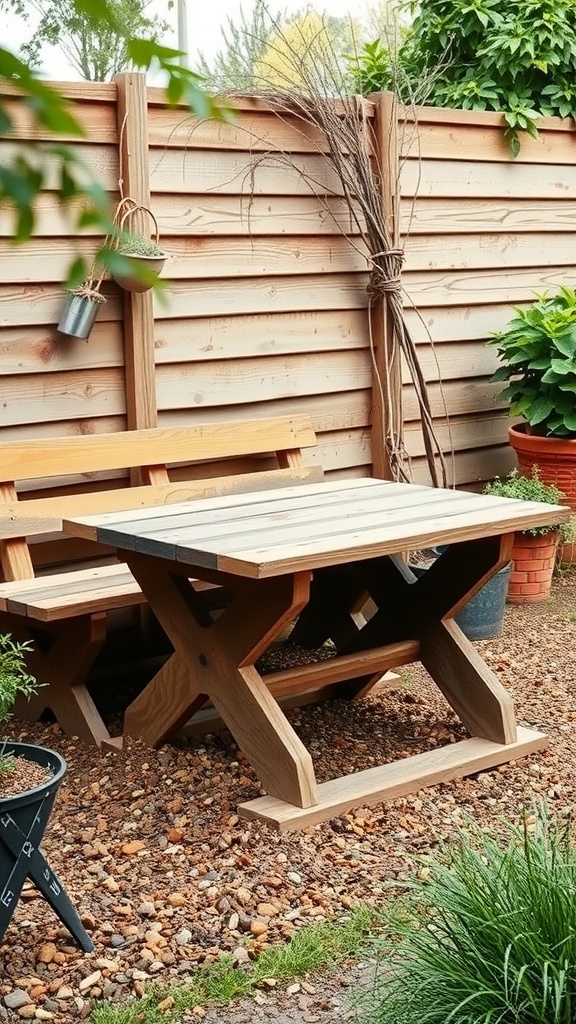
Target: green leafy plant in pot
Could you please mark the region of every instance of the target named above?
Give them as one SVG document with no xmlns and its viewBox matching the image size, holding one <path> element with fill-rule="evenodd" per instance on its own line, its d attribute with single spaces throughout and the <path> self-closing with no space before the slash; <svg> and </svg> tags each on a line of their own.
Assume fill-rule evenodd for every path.
<svg viewBox="0 0 576 1024">
<path fill-rule="evenodd" d="M 29 876 L 84 951 L 91 952 L 93 946 L 60 881 L 52 871 L 38 848 L 51 812 L 57 792 L 66 772 L 66 764 L 60 753 L 41 746 L 6 740 L 0 742 L 0 941 L 6 931 L 17 904 L 24 883 Z M 30 643 L 18 643 L 6 634 L 0 634 L 0 727 L 9 720 L 15 699 L 20 696 L 29 698 L 36 692 L 37 682 L 27 671 L 25 658 L 30 649 Z"/>
<path fill-rule="evenodd" d="M 508 603 L 536 603 L 547 599 L 550 591 L 558 544 L 567 534 L 571 524 L 538 526 L 515 534 L 512 555 L 512 569 L 508 585 Z M 484 487 L 483 493 L 503 497 L 558 505 L 564 502 L 565 496 L 554 483 L 546 484 L 540 477 L 538 468 L 534 466 L 530 476 L 526 477 L 514 469 L 503 479 L 497 477 Z"/>
<path fill-rule="evenodd" d="M 564 494 L 567 502 L 576 512 L 576 290 L 564 285 L 554 296 L 539 295 L 528 307 L 514 307 L 515 314 L 504 330 L 494 333 L 488 344 L 495 347 L 501 364 L 492 377 L 493 381 L 506 382 L 506 386 L 496 398 L 509 402 L 511 417 L 522 417 L 523 422 L 509 427 L 509 440 L 516 453 L 520 471 L 530 478 L 534 464 L 538 467 L 541 479 L 546 484 L 555 484 Z"/>
</svg>

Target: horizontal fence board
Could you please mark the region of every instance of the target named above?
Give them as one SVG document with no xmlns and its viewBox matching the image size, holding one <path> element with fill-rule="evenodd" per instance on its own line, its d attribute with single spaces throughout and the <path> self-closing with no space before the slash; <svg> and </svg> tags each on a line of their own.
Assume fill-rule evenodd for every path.
<svg viewBox="0 0 576 1024">
<path fill-rule="evenodd" d="M 118 322 L 97 322 L 91 331 L 89 343 L 58 334 L 53 327 L 38 327 L 0 328 L 0 376 L 14 374 L 41 374 L 63 370 L 88 370 L 122 366 L 124 362 L 122 325 Z"/>
<path fill-rule="evenodd" d="M 461 109 L 423 105 L 419 106 L 398 104 L 398 119 L 401 124 L 432 124 L 445 126 L 446 131 L 466 125 L 480 127 L 494 126 L 506 128 L 505 116 L 501 112 Z M 554 131 L 573 132 L 573 122 L 571 118 L 545 117 L 538 117 L 538 127 L 541 132 Z"/>
<path fill-rule="evenodd" d="M 336 196 L 325 199 L 313 195 L 289 197 L 276 196 L 266 197 L 215 196 L 199 197 L 194 194 L 183 197 L 164 193 L 152 198 L 152 209 L 158 220 L 162 240 L 169 239 L 171 243 L 177 237 L 232 236 L 246 239 L 251 236 L 290 235 L 345 235 L 358 236 L 361 231 L 350 215 L 345 199 Z M 60 207 L 56 193 L 45 192 L 38 198 L 34 240 L 25 246 L 32 248 L 41 239 L 49 237 L 51 245 L 69 256 L 72 245 L 80 252 L 93 254 L 97 244 L 103 241 L 97 228 L 88 228 L 83 233 L 85 237 L 78 237 L 74 216 L 81 208 L 81 202 L 69 209 Z M 6 209 L 0 215 L 0 235 L 8 240 L 13 237 L 13 219 Z M 18 253 L 21 247 L 11 248 L 12 252 Z"/>
<path fill-rule="evenodd" d="M 113 145 L 95 144 L 78 140 L 71 146 L 86 165 L 86 172 L 79 167 L 76 176 L 78 182 L 88 184 L 94 176 L 102 187 L 108 191 L 115 193 L 118 189 L 119 165 L 117 147 Z M 54 190 L 58 188 L 60 179 L 55 164 L 54 157 L 50 154 L 48 144 L 38 143 L 34 150 L 38 164 L 41 166 L 47 177 L 45 188 Z M 12 162 L 19 155 L 21 147 L 19 143 L 5 138 L 0 140 L 0 164 L 4 165 Z"/>
<path fill-rule="evenodd" d="M 515 235 L 519 233 L 542 232 L 555 236 L 559 233 L 574 232 L 576 221 L 576 195 L 569 199 L 532 200 L 528 199 L 490 200 L 482 199 L 470 200 L 421 197 L 414 203 L 407 198 L 401 202 L 401 230 L 403 234 L 430 236 L 448 234 Z"/>
<path fill-rule="evenodd" d="M 227 236 L 249 236 L 331 234 L 359 235 L 360 231 L 350 214 L 349 207 L 342 197 L 325 198 L 309 194 L 302 196 L 199 196 L 194 194 L 183 197 L 162 193 L 153 197 L 153 207 L 163 237 L 218 235 Z"/>
<path fill-rule="evenodd" d="M 23 284 L 0 284 L 0 327 L 12 327 L 22 325 L 30 326 L 37 325 L 54 325 L 55 331 L 66 297 L 62 284 L 49 283 L 45 285 L 35 284 L 27 287 Z M 122 299 L 118 288 L 113 294 L 110 285 L 106 285 L 102 292 L 108 296 L 108 301 L 100 306 L 97 316 L 99 321 L 120 321 L 122 317 Z"/>
<path fill-rule="evenodd" d="M 31 140 L 35 141 L 42 140 L 49 142 L 68 141 L 76 143 L 86 141 L 92 143 L 117 144 L 118 133 L 115 102 L 94 102 L 87 98 L 75 103 L 72 114 L 83 128 L 85 133 L 84 139 L 79 140 L 78 136 L 69 132 L 51 131 L 39 123 L 31 113 L 29 107 L 19 99 L 6 100 L 5 109 L 12 122 L 14 136 L 27 141 Z"/>
<path fill-rule="evenodd" d="M 309 416 L 316 431 L 321 432 L 338 430 L 348 427 L 368 427 L 370 420 L 371 393 L 369 389 L 353 391 L 343 391 L 320 395 L 303 395 L 282 399 L 267 401 L 258 401 L 231 406 L 215 406 L 208 408 L 196 408 L 168 409 L 159 411 L 159 426 L 166 427 L 226 421 L 233 419 L 250 419 L 289 414 L 305 414 Z"/>
<path fill-rule="evenodd" d="M 165 107 L 148 106 L 148 136 L 150 146 L 166 148 L 241 150 L 253 152 L 318 152 L 327 151 L 327 143 L 320 132 L 293 115 L 287 114 L 278 115 L 271 111 L 259 110 L 241 111 L 230 123 L 205 119 L 200 120 L 190 113 Z"/>
<path fill-rule="evenodd" d="M 332 471 L 371 465 L 372 459 L 370 429 L 359 430 L 347 429 L 342 431 L 322 433 L 318 436 L 318 443 L 315 449 L 311 449 L 306 452 L 306 464 L 320 466 L 328 473 Z"/>
<path fill-rule="evenodd" d="M 365 310 L 344 310 L 340 311 L 279 313 L 248 316 L 202 318 L 186 320 L 185 328 L 181 320 L 162 320 L 155 323 L 155 357 L 158 364 L 221 359 L 235 360 L 240 358 L 361 348 L 368 347 L 368 322 Z M 2 336 L 0 332 L 0 352 L 2 347 Z"/>
<path fill-rule="evenodd" d="M 0 445 L 15 440 L 34 440 L 39 438 L 73 436 L 84 436 L 93 434 L 117 432 L 126 429 L 126 421 L 124 416 L 103 416 L 101 417 L 89 417 L 85 419 L 61 420 L 52 420 L 48 422 L 30 423 L 0 427 Z"/>
<path fill-rule="evenodd" d="M 508 408 L 502 403 L 496 402 L 496 396 L 502 389 L 502 384 L 490 383 L 486 378 L 471 378 L 463 380 L 438 382 L 431 382 L 428 388 L 431 412 L 434 419 L 443 420 L 447 415 L 451 417 L 486 412 Z M 410 422 L 418 419 L 418 407 L 413 385 L 405 384 L 402 390 L 405 426 L 408 430 Z"/>
<path fill-rule="evenodd" d="M 418 309 L 406 308 L 404 312 L 407 325 L 416 344 L 428 344 L 431 338 L 434 343 L 461 341 L 468 343 L 488 339 L 493 331 L 502 330 L 514 314 L 513 309 L 508 303 L 496 304 L 489 303 L 485 305 L 469 306 L 436 307 L 430 308 L 421 305 Z M 524 295 L 524 302 L 518 302 L 518 306 L 526 306 L 531 301 L 532 295 Z"/>
<path fill-rule="evenodd" d="M 241 314 L 274 313 L 293 311 L 351 309 L 365 308 L 367 304 L 366 284 L 368 276 L 361 274 L 335 274 L 301 277 L 258 277 L 232 280 L 226 279 L 211 279 L 196 281 L 175 281 L 171 283 L 165 307 L 157 303 L 155 313 L 158 318 L 188 317 Z"/>
<path fill-rule="evenodd" d="M 495 415 L 456 417 L 450 417 L 448 421 L 435 421 L 436 435 L 444 452 L 459 451 L 506 444 L 509 422 L 507 416 L 503 413 Z M 408 424 L 405 431 L 404 439 L 406 450 L 411 458 L 424 456 L 425 452 L 423 436 L 420 425 Z"/>
<path fill-rule="evenodd" d="M 508 270 L 491 269 L 454 271 L 406 272 L 403 277 L 403 294 L 405 305 L 418 308 L 422 306 L 468 306 L 485 303 L 494 304 L 495 301 L 510 304 L 524 301 L 531 298 L 533 293 L 557 288 L 561 285 L 574 280 L 576 273 L 576 262 L 565 266 Z"/>
<path fill-rule="evenodd" d="M 213 405 L 236 405 L 252 401 L 268 401 L 305 395 L 317 395 L 356 388 L 360 389 L 369 388 L 371 381 L 371 367 L 367 353 L 359 351 L 331 353 L 329 357 L 322 353 L 309 354 L 305 357 L 264 357 L 233 362 L 219 362 L 169 365 L 157 367 L 157 400 L 159 409 L 205 407 Z"/>
<path fill-rule="evenodd" d="M 511 159 L 508 163 L 496 164 L 480 161 L 476 163 L 459 162 L 455 160 L 424 160 L 410 159 L 403 162 L 400 171 L 400 192 L 403 197 L 469 198 L 531 199 L 574 199 L 576 195 L 576 164 L 560 166 L 541 164 L 515 164 Z"/>
<path fill-rule="evenodd" d="M 468 234 L 445 237 L 441 235 L 412 236 L 405 240 L 405 272 L 437 269 L 458 271 L 470 268 L 476 269 L 536 267 L 541 268 L 573 263 L 576 258 L 576 230 L 569 234 L 562 234 L 559 238 L 553 234 L 538 232 L 527 234 L 508 233 L 504 234 Z"/>
<path fill-rule="evenodd" d="M 449 460 L 447 466 L 449 477 L 449 485 L 460 487 L 473 486 L 477 490 L 480 483 L 491 479 L 495 476 L 505 476 L 514 464 L 514 456 L 511 447 L 507 445 L 502 447 L 487 447 L 461 452 L 456 452 Z M 411 461 L 411 479 L 418 484 L 430 484 L 430 474 L 424 458 L 418 458 Z"/>
<path fill-rule="evenodd" d="M 494 349 L 472 341 L 466 341 L 457 343 L 440 343 L 433 346 L 418 345 L 418 358 L 426 381 L 472 378 L 491 376 L 498 366 L 498 359 Z M 403 357 L 402 362 L 402 381 L 407 384 L 410 380 L 408 367 Z"/>
<path fill-rule="evenodd" d="M 125 414 L 124 372 L 118 369 L 88 371 L 82 370 L 58 373 L 22 375 L 11 379 L 10 390 L 4 388 L 5 393 L 0 404 L 0 426 L 46 422 L 56 420 L 86 418 Z"/>
<path fill-rule="evenodd" d="M 501 127 L 489 125 L 475 125 L 459 124 L 457 130 L 446 130 L 446 125 L 418 121 L 416 133 L 410 123 L 403 132 L 401 125 L 399 135 L 399 153 L 401 158 L 409 157 L 423 159 L 446 159 L 451 160 L 508 162 L 511 158 L 510 146 Z M 514 158 L 516 164 L 538 164 L 573 165 L 576 159 L 576 139 L 573 133 L 562 130 L 548 130 L 535 139 L 522 132 L 519 155 Z"/>
<path fill-rule="evenodd" d="M 294 153 L 287 155 L 268 153 L 254 157 L 247 145 L 244 150 L 234 151 L 187 148 L 169 149 L 151 147 L 149 151 L 150 171 L 150 186 L 152 195 L 167 193 L 177 196 L 182 194 L 208 197 L 209 195 L 266 196 L 270 195 L 287 196 L 343 194 L 342 184 L 337 174 L 322 154 L 315 152 L 302 154 Z"/>
<path fill-rule="evenodd" d="M 235 278 L 258 275 L 264 276 L 322 274 L 365 271 L 368 263 L 362 252 L 363 245 L 357 238 L 352 245 L 332 223 L 326 224 L 326 236 L 319 235 L 323 225 L 318 221 L 316 233 L 310 229 L 308 236 L 252 237 L 245 235 L 217 238 L 168 238 L 161 243 L 168 256 L 162 275 L 163 279 L 182 279 Z M 47 238 L 30 246 L 12 247 L 0 241 L 0 282 L 17 284 L 61 282 L 66 279 L 72 256 L 83 255 L 89 267 L 97 244 L 90 240 L 74 240 L 73 248 L 58 238 Z"/>
</svg>

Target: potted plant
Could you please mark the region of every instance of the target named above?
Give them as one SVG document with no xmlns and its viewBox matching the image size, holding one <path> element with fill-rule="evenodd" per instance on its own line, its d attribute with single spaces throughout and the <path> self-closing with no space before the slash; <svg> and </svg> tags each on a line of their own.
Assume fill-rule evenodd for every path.
<svg viewBox="0 0 576 1024">
<path fill-rule="evenodd" d="M 143 292 L 154 286 L 167 258 L 167 253 L 160 247 L 158 225 L 155 217 L 151 210 L 126 197 L 120 203 L 117 209 L 116 220 L 118 227 L 111 243 L 111 274 L 114 279 L 123 289 L 133 292 Z M 139 214 L 144 214 L 152 220 L 154 227 L 154 237 L 146 236 L 127 229 L 127 222 Z M 113 259 L 116 253 L 122 259 Z"/>
<path fill-rule="evenodd" d="M 496 348 L 501 365 L 492 377 L 492 381 L 506 381 L 507 385 L 497 397 L 510 402 L 510 416 L 523 417 L 523 422 L 509 428 L 509 440 L 516 453 L 521 472 L 529 477 L 535 464 L 538 468 L 541 479 L 545 484 L 554 484 L 564 493 L 566 502 L 576 511 L 576 290 L 565 285 L 553 296 L 542 294 L 528 307 L 514 307 L 515 315 L 503 331 L 496 332 L 488 343 Z"/>
<path fill-rule="evenodd" d="M 3 936 L 15 910 L 24 883 L 29 876 L 86 953 L 93 949 L 93 945 L 70 902 L 62 885 L 40 852 L 39 847 L 58 790 L 66 771 L 66 764 L 60 753 L 41 746 L 5 740 L 0 743 L 0 941 Z M 31 645 L 13 641 L 9 635 L 0 635 L 0 726 L 8 721 L 16 696 L 30 697 L 36 692 L 37 682 L 26 670 L 25 656 Z"/>
<path fill-rule="evenodd" d="M 508 586 L 507 600 L 511 603 L 535 603 L 545 600 L 549 595 L 559 539 L 564 539 L 564 525 L 535 527 L 515 534 L 512 555 L 512 569 Z M 503 480 L 497 477 L 483 488 L 483 493 L 522 500 L 537 501 L 553 504 L 562 504 L 565 496 L 554 483 L 548 484 L 541 479 L 538 468 L 534 466 L 529 477 L 522 475 L 514 468 Z"/>
</svg>

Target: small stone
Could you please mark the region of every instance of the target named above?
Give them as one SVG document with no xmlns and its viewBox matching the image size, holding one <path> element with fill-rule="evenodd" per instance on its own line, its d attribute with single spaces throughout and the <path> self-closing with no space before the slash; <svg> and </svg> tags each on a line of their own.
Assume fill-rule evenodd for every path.
<svg viewBox="0 0 576 1024">
<path fill-rule="evenodd" d="M 302 881 L 302 876 L 296 872 L 287 872 L 287 879 L 296 884 L 300 884 Z"/>
<path fill-rule="evenodd" d="M 80 992 L 85 992 L 98 982 L 102 976 L 101 970 L 96 970 L 88 976 L 80 981 L 78 987 Z"/>
<path fill-rule="evenodd" d="M 31 1019 L 35 1017 L 36 1013 L 36 1009 L 35 1005 L 31 1003 L 23 1006 L 18 1009 L 17 1012 L 20 1017 L 27 1019 Z"/>
<path fill-rule="evenodd" d="M 41 945 L 37 958 L 37 961 L 41 963 L 48 964 L 52 962 L 57 952 L 57 946 L 52 942 L 46 942 Z"/>
<path fill-rule="evenodd" d="M 8 993 L 4 997 L 4 1003 L 7 1008 L 13 1010 L 17 1010 L 26 1005 L 32 1002 L 27 992 L 18 988 Z"/>
<path fill-rule="evenodd" d="M 138 913 L 142 916 L 146 916 L 151 917 L 155 915 L 155 907 L 153 901 L 143 901 L 138 908 Z"/>
<path fill-rule="evenodd" d="M 145 849 L 145 844 L 139 840 L 135 840 L 123 845 L 121 848 L 121 852 L 126 856 L 133 856 Z"/>
<path fill-rule="evenodd" d="M 259 903 L 257 910 L 259 915 L 263 917 L 272 917 L 280 913 L 279 907 L 269 903 Z"/>
<path fill-rule="evenodd" d="M 288 986 L 286 990 L 287 994 L 292 995 L 297 994 L 301 989 L 300 983 L 296 982 Z"/>
<path fill-rule="evenodd" d="M 239 923 L 239 915 L 235 911 L 231 916 L 228 922 L 228 928 L 232 931 L 237 930 Z"/>
<path fill-rule="evenodd" d="M 125 937 L 117 933 L 115 933 L 110 936 L 110 943 L 114 948 L 119 948 L 125 945 L 126 941 Z"/>
<path fill-rule="evenodd" d="M 49 1020 L 54 1017 L 54 1013 L 42 1007 L 38 1007 L 35 1012 L 35 1018 L 42 1020 Z"/>
<path fill-rule="evenodd" d="M 266 922 L 255 920 L 250 923 L 250 931 L 253 935 L 257 936 L 262 935 L 266 933 L 268 929 Z"/>
<path fill-rule="evenodd" d="M 232 960 L 234 965 L 237 966 L 243 963 L 249 962 L 250 958 L 249 954 L 246 948 L 242 946 L 238 946 L 232 953 Z"/>
<path fill-rule="evenodd" d="M 71 999 L 74 994 L 72 989 L 66 985 L 62 985 L 58 990 L 55 997 L 58 1001 Z"/>
<path fill-rule="evenodd" d="M 186 928 L 182 928 L 175 937 L 175 941 L 178 946 L 185 946 L 189 945 L 191 941 L 193 936 L 191 931 Z"/>
<path fill-rule="evenodd" d="M 236 891 L 235 896 L 238 902 L 244 906 L 250 904 L 253 898 L 251 893 L 247 889 L 243 887 L 239 887 Z"/>
<path fill-rule="evenodd" d="M 184 894 L 180 892 L 176 892 L 168 895 L 167 900 L 168 904 L 173 907 L 180 907 L 186 905 L 187 899 Z"/>
</svg>

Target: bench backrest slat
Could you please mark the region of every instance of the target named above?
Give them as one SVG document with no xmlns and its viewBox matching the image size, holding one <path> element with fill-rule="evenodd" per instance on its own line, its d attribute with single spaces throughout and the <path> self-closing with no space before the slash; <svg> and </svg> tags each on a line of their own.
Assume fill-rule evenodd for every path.
<svg viewBox="0 0 576 1024">
<path fill-rule="evenodd" d="M 85 514 L 149 507 L 167 503 L 308 482 L 321 476 L 321 470 L 305 465 L 300 449 L 316 444 L 315 432 L 307 416 L 285 416 L 271 418 L 104 434 L 8 442 L 0 447 L 0 562 L 5 580 L 33 579 L 34 571 L 27 539 L 44 535 L 58 535 L 62 528 L 62 519 Z M 83 477 L 83 490 L 29 498 L 19 498 L 15 484 L 22 481 L 38 486 L 49 478 L 66 478 Z M 102 480 L 93 478 L 96 473 L 115 473 L 119 470 L 138 471 L 142 486 L 119 487 L 114 479 L 102 490 Z M 175 464 L 187 464 L 194 479 L 171 479 L 166 467 Z M 237 472 L 236 467 L 248 456 L 255 456 L 246 472 Z M 260 457 L 275 452 L 277 468 L 268 469 L 269 461 Z M 176 465 L 174 472 L 177 476 L 185 467 Z"/>
<path fill-rule="evenodd" d="M 39 439 L 34 441 L 13 441 L 0 446 L 0 481 L 18 481 L 36 478 L 168 464 L 179 462 L 208 461 L 222 458 L 313 446 L 317 440 L 307 416 L 269 418 L 264 420 L 232 421 L 197 426 L 153 429 L 103 434 Z"/>
</svg>

